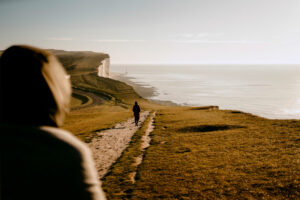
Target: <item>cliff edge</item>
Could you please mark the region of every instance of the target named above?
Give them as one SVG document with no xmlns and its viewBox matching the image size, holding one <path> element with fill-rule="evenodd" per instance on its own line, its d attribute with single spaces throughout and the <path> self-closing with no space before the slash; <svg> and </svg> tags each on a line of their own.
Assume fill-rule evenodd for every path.
<svg viewBox="0 0 300 200">
<path fill-rule="evenodd" d="M 52 52 L 60 61 L 68 72 L 70 74 L 76 74 L 86 72 L 95 72 L 97 71 L 99 76 L 104 77 L 109 77 L 110 60 L 110 56 L 107 54 L 103 53 L 99 53 L 88 51 L 68 51 L 60 50 L 48 49 L 48 51 Z"/>
</svg>

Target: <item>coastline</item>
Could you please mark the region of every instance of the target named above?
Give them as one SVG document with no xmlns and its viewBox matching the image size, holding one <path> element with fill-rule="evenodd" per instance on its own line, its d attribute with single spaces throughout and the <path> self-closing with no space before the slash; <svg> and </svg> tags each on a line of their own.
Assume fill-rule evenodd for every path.
<svg viewBox="0 0 300 200">
<path fill-rule="evenodd" d="M 149 97 L 140 95 L 148 99 L 170 101 L 180 106 L 201 106 L 216 105 L 225 110 L 238 110 L 269 119 L 300 119 L 300 106 L 299 95 L 300 89 L 297 85 L 296 78 L 296 74 L 300 73 L 300 68 L 285 66 L 277 66 L 264 68 L 260 65 L 251 66 L 247 65 L 240 65 L 244 70 L 238 70 L 238 65 L 230 65 L 226 69 L 220 65 L 216 66 L 194 65 L 165 65 L 150 65 L 112 65 L 111 69 L 123 78 L 127 78 L 134 82 L 129 85 L 139 84 L 147 90 L 150 85 L 156 88 L 157 94 Z M 119 80 L 129 83 L 128 81 L 120 78 Z M 251 76 L 247 76 L 248 72 Z"/>
<path fill-rule="evenodd" d="M 140 83 L 136 83 L 130 80 L 134 79 L 134 77 L 129 77 L 123 75 L 123 74 L 112 72 L 114 73 L 111 73 L 109 78 L 123 82 L 133 87 L 134 90 L 142 97 L 152 102 L 167 106 L 183 106 L 179 104 L 177 104 L 171 101 L 157 100 L 152 99 L 150 98 L 158 95 L 157 89 L 155 87 Z"/>
<path fill-rule="evenodd" d="M 155 87 L 142 83 L 137 83 L 132 81 L 132 79 L 136 79 L 134 77 L 126 76 L 123 74 L 114 72 L 110 74 L 110 78 L 123 82 L 133 87 L 133 88 L 138 94 L 139 95 L 144 98 L 151 102 L 166 106 L 181 106 L 196 107 L 194 108 L 201 107 L 206 107 L 215 106 L 219 107 L 219 105 L 211 105 L 195 106 L 184 104 L 180 104 L 170 101 L 154 99 L 150 98 L 158 95 L 157 89 Z M 250 114 L 258 117 L 267 119 L 272 120 L 300 120 L 296 118 L 289 118 L 291 117 L 286 118 L 274 117 L 269 117 L 262 114 L 254 113 L 256 112 L 251 112 L 240 109 L 220 108 L 221 110 L 225 110 L 236 111 L 247 114 Z"/>
</svg>

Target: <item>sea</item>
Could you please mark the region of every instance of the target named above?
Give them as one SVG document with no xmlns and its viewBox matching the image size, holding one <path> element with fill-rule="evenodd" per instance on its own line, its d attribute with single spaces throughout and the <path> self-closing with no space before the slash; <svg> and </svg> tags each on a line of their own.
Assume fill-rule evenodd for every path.
<svg viewBox="0 0 300 200">
<path fill-rule="evenodd" d="M 158 100 L 171 101 L 181 105 L 198 106 L 215 105 L 222 109 L 238 110 L 271 119 L 300 119 L 300 65 L 209 65 L 131 65 L 128 64 L 124 65 L 112 65 L 110 69 L 112 73 L 117 73 L 128 78 L 133 82 L 155 88 L 157 93 L 149 99 Z"/>
</svg>

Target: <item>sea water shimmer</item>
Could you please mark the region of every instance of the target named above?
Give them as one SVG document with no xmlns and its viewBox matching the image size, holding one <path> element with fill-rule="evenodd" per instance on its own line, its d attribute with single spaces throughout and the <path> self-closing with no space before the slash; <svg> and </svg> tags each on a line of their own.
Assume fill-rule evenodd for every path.
<svg viewBox="0 0 300 200">
<path fill-rule="evenodd" d="M 274 119 L 300 119 L 300 65 L 113 65 L 111 70 L 124 75 L 130 78 L 132 82 L 145 84 L 157 88 L 157 95 L 152 97 L 152 99 L 172 101 L 179 104 L 196 106 L 213 105 L 218 105 L 222 109 L 230 109 L 239 110 L 252 113 L 261 116 Z"/>
</svg>

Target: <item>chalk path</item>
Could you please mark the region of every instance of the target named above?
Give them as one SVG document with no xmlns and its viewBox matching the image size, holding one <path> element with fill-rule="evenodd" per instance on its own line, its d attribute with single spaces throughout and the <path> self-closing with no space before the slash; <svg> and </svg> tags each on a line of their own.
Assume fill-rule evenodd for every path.
<svg viewBox="0 0 300 200">
<path fill-rule="evenodd" d="M 112 128 L 104 131 L 98 132 L 96 137 L 92 139 L 92 141 L 88 144 L 93 154 L 94 159 L 99 178 L 101 178 L 105 175 L 112 164 L 119 158 L 122 153 L 126 148 L 131 140 L 131 139 L 135 132 L 139 129 L 141 125 L 149 115 L 149 111 L 144 111 L 146 112 L 141 113 L 139 125 L 135 127 L 134 118 L 131 118 L 124 122 L 118 123 Z"/>
<path fill-rule="evenodd" d="M 154 124 L 154 120 L 156 113 L 155 111 L 150 117 L 150 120 L 147 126 L 147 128 L 144 135 L 142 136 L 141 140 L 142 142 L 140 147 L 141 153 L 139 156 L 135 157 L 135 161 L 134 165 L 136 168 L 142 163 L 144 154 L 146 149 L 150 146 L 151 139 L 150 134 L 154 129 L 155 128 Z M 135 180 L 137 172 L 138 171 L 135 171 L 131 173 L 130 172 L 129 177 L 130 181 L 134 184 L 136 180 Z"/>
</svg>

